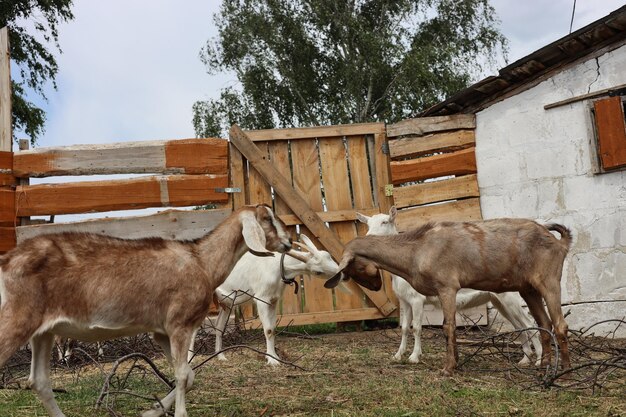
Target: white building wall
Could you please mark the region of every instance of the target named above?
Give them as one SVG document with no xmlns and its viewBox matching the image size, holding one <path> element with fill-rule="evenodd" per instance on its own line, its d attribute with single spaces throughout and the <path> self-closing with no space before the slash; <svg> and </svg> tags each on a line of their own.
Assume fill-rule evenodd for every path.
<svg viewBox="0 0 626 417">
<path fill-rule="evenodd" d="M 564 224 L 574 232 L 574 242 L 565 264 L 562 283 L 564 310 L 572 313 L 566 318 L 571 329 L 579 329 L 606 319 L 626 319 L 626 170 L 602 174 L 594 174 L 594 135 L 589 100 L 582 101 L 549 110 L 542 108 L 547 104 L 626 83 L 626 45 L 561 72 L 528 90 L 490 106 L 476 115 L 476 150 L 482 214 L 485 219 L 501 217 L 521 217 Z M 626 337 L 626 326 L 622 326 L 617 333 Z M 615 328 L 614 324 L 603 328 Z"/>
</svg>

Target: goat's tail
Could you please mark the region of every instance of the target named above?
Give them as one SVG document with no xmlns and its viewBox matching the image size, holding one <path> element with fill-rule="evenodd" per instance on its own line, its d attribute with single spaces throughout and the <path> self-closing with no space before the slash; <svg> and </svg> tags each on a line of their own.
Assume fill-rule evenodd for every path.
<svg viewBox="0 0 626 417">
<path fill-rule="evenodd" d="M 558 232 L 561 236 L 560 241 L 564 246 L 568 250 L 572 242 L 572 234 L 570 230 L 566 227 L 562 225 L 554 223 L 551 223 L 544 226 L 549 230 Z"/>
</svg>

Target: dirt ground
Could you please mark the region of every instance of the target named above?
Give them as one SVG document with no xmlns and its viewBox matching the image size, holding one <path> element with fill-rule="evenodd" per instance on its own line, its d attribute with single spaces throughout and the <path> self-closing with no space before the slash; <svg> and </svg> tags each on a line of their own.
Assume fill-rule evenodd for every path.
<svg viewBox="0 0 626 417">
<path fill-rule="evenodd" d="M 521 349 L 508 339 L 492 337 L 482 329 L 459 331 L 461 367 L 451 379 L 441 376 L 440 372 L 445 352 L 443 335 L 440 328 L 426 328 L 423 333 L 423 355 L 420 364 L 391 361 L 401 339 L 397 329 L 321 334 L 283 332 L 277 338 L 278 352 L 289 363 L 276 368 L 267 366 L 262 354 L 247 348 L 239 348 L 226 352 L 229 361 L 209 360 L 198 368 L 194 390 L 187 395 L 189 416 L 460 416 L 489 415 L 534 416 L 626 416 L 626 340 L 587 338 L 572 341 L 573 366 L 605 361 L 604 366 L 590 365 L 555 380 L 548 378 L 553 373 L 535 368 L 517 368 L 515 364 L 521 357 Z M 144 360 L 126 362 L 116 373 L 100 408 L 94 410 L 94 403 L 100 394 L 105 378 L 111 371 L 111 363 L 102 368 L 92 365 L 69 369 L 58 368 L 53 376 L 54 386 L 63 391 L 56 394 L 60 405 L 68 416 L 135 416 L 153 403 L 152 395 L 165 395 L 167 388 L 154 375 Z M 44 416 L 44 412 L 32 392 L 16 389 L 0 390 L 0 415 L 9 417 Z M 265 343 L 261 332 L 248 332 L 229 337 L 229 343 L 242 344 L 264 352 Z M 213 342 L 212 336 L 208 336 L 197 345 L 208 353 Z M 158 353 L 154 362 L 171 377 L 171 372 Z M 193 360 L 192 366 L 205 361 L 209 357 L 202 353 Z"/>
</svg>

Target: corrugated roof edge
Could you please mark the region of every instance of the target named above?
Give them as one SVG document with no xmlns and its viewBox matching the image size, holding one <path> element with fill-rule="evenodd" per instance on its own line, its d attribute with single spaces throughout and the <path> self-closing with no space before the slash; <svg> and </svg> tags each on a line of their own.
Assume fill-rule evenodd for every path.
<svg viewBox="0 0 626 417">
<path fill-rule="evenodd" d="M 626 5 L 578 30 L 530 54 L 499 70 L 499 74 L 495 76 L 490 76 L 460 91 L 451 97 L 421 112 L 418 116 L 435 116 L 474 112 L 485 108 L 508 92 L 529 83 L 552 70 L 574 61 L 606 46 L 626 39 Z"/>
</svg>

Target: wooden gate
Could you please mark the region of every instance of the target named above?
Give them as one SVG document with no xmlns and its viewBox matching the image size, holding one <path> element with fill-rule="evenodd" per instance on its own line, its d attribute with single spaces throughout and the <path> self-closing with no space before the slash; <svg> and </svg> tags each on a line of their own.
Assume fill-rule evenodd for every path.
<svg viewBox="0 0 626 417">
<path fill-rule="evenodd" d="M 365 232 L 366 228 L 355 224 L 356 211 L 369 215 L 388 210 L 392 203 L 390 196 L 385 195 L 385 186 L 390 182 L 388 157 L 383 151 L 386 147 L 385 125 L 381 123 L 306 128 L 261 130 L 244 132 L 235 126 L 231 130 L 230 169 L 232 186 L 241 189 L 234 196 L 234 209 L 246 204 L 268 203 L 289 227 L 294 235 L 301 233 L 311 238 L 317 245 L 325 248 L 336 260 L 340 259 L 344 243 Z M 382 291 L 374 292 L 364 289 L 350 281 L 348 285 L 353 294 L 329 290 L 323 287 L 324 280 L 304 275 L 301 280 L 302 291 L 296 295 L 292 287 L 286 286 L 281 308 L 281 324 L 304 324 L 384 318 L 397 311 L 397 303 L 387 276 Z M 244 318 L 252 318 L 252 309 L 244 311 Z"/>
</svg>

